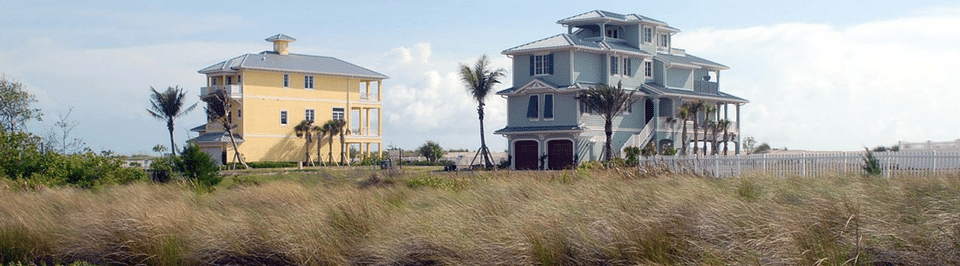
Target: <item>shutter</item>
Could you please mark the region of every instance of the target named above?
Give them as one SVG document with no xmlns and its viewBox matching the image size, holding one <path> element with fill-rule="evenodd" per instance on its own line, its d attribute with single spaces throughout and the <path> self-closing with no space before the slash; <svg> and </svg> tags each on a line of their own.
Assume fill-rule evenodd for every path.
<svg viewBox="0 0 960 266">
<path fill-rule="evenodd" d="M 553 54 L 551 53 L 546 56 L 547 58 L 547 74 L 552 75 L 554 74 L 553 68 L 554 70 L 553 63 Z"/>
<path fill-rule="evenodd" d="M 531 55 L 530 57 L 529 55 L 529 70 L 530 76 L 534 76 L 535 62 L 535 56 Z"/>
<path fill-rule="evenodd" d="M 527 117 L 530 118 L 537 118 L 539 117 L 538 112 L 538 105 L 539 103 L 538 99 L 538 95 L 530 95 L 527 113 Z"/>
<path fill-rule="evenodd" d="M 544 118 L 550 119 L 554 117 L 553 114 L 553 94 L 547 94 L 545 95 L 544 96 Z"/>
</svg>

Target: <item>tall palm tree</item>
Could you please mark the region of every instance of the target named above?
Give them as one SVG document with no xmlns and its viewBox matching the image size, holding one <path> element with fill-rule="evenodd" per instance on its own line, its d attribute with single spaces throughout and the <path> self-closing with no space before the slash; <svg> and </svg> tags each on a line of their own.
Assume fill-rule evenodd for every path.
<svg viewBox="0 0 960 266">
<path fill-rule="evenodd" d="M 501 68 L 493 70 L 489 69 L 490 62 L 487 56 L 483 54 L 472 67 L 461 63 L 459 67 L 460 77 L 467 89 L 478 104 L 477 110 L 480 124 L 480 134 L 481 146 L 476 155 L 481 155 L 484 161 L 484 165 L 488 168 L 492 167 L 489 151 L 485 143 L 484 128 L 483 124 L 485 99 L 493 89 L 494 85 L 500 83 L 500 79 L 505 76 L 506 70 Z M 475 155 L 474 160 L 478 157 Z"/>
<path fill-rule="evenodd" d="M 633 102 L 632 98 L 636 90 L 628 92 L 622 88 L 622 83 L 618 83 L 616 87 L 612 87 L 605 84 L 585 90 L 578 98 L 588 109 L 601 115 L 605 122 L 604 131 L 605 129 L 604 161 L 610 161 L 613 157 L 612 142 L 612 122 L 613 118 L 623 113 Z"/>
<path fill-rule="evenodd" d="M 341 165 L 347 165 L 346 155 L 347 149 L 345 142 L 345 132 L 350 129 L 347 126 L 346 121 L 342 120 L 335 120 L 337 124 L 337 131 L 339 134 L 341 151 L 340 154 L 340 161 Z"/>
<path fill-rule="evenodd" d="M 325 131 L 329 138 L 330 147 L 328 156 L 330 165 L 333 165 L 333 138 L 339 132 L 341 136 L 341 145 L 343 141 L 342 132 L 346 121 L 340 120 L 330 120 L 325 122 L 322 127 Z M 342 144 L 341 149 L 342 151 Z"/>
<path fill-rule="evenodd" d="M 703 140 L 705 141 L 704 146 L 702 153 L 705 157 L 707 154 L 707 137 L 708 131 L 714 128 L 715 122 L 711 119 L 711 115 L 718 109 L 714 105 L 708 104 L 704 102 L 701 102 L 702 104 L 701 110 L 704 112 L 704 125 Z"/>
<path fill-rule="evenodd" d="M 678 109 L 678 116 L 682 121 L 681 149 L 680 154 L 686 157 L 688 148 L 687 137 L 688 137 L 687 130 L 687 122 L 694 114 L 690 111 L 693 107 L 693 103 L 689 102 L 683 102 Z"/>
<path fill-rule="evenodd" d="M 718 128 L 723 131 L 723 138 L 722 136 L 723 144 L 723 155 L 725 156 L 727 155 L 728 137 L 728 130 L 730 125 L 730 121 L 725 119 L 723 119 L 718 121 Z"/>
<path fill-rule="evenodd" d="M 250 168 L 248 166 L 239 152 L 238 147 L 233 132 L 235 125 L 232 125 L 229 111 L 232 107 L 232 101 L 229 94 L 223 89 L 219 89 L 207 94 L 200 99 L 207 103 L 205 110 L 208 121 L 215 122 L 219 122 L 229 136 L 234 152 L 234 158 L 246 168 Z"/>
<path fill-rule="evenodd" d="M 705 127 L 707 131 L 709 131 L 711 137 L 710 142 L 710 155 L 714 155 L 718 154 L 718 148 L 717 150 L 718 140 L 717 138 L 719 126 L 718 122 L 713 121 L 708 119 L 705 123 Z M 704 151 L 704 155 L 706 155 L 706 145 L 705 143 Z M 706 136 L 704 138 L 706 141 Z"/>
<path fill-rule="evenodd" d="M 322 141 L 324 137 L 325 137 L 327 133 L 327 129 L 321 125 L 316 125 L 313 127 L 313 131 L 317 132 L 317 140 L 318 138 L 317 145 L 317 157 L 318 161 L 321 165 L 325 165 L 322 159 L 321 152 Z M 332 141 L 331 144 L 332 146 Z"/>
<path fill-rule="evenodd" d="M 304 148 L 305 152 L 304 163 L 305 164 L 309 162 L 313 166 L 313 162 L 310 158 L 309 149 L 312 141 L 313 121 L 311 120 L 302 120 L 298 125 L 294 127 L 295 133 L 297 137 L 304 137 L 306 141 Z"/>
<path fill-rule="evenodd" d="M 151 86 L 152 95 L 151 96 L 151 107 L 147 110 L 149 114 L 161 121 L 166 121 L 171 143 L 171 151 L 175 157 L 177 148 L 176 149 L 174 138 L 174 120 L 192 111 L 197 106 L 197 102 L 184 109 L 186 91 L 176 86 L 170 87 L 164 92 L 159 92 Z"/>
<path fill-rule="evenodd" d="M 690 107 L 690 111 L 692 115 L 693 123 L 693 144 L 694 142 L 693 152 L 694 156 L 699 154 L 699 140 L 698 136 L 699 126 L 699 114 L 703 109 L 705 105 L 704 101 L 700 100 L 701 101 L 696 101 L 691 103 Z"/>
</svg>

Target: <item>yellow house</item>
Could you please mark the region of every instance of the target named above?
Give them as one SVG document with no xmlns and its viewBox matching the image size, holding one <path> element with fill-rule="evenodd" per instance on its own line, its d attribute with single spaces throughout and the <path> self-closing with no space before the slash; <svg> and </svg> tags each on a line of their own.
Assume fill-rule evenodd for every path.
<svg viewBox="0 0 960 266">
<path fill-rule="evenodd" d="M 329 145 L 333 145 L 333 161 L 340 162 L 340 152 L 345 148 L 359 152 L 361 157 L 372 152 L 382 153 L 382 82 L 387 76 L 333 57 L 296 54 L 290 52 L 290 44 L 296 39 L 282 34 L 278 34 L 265 39 L 273 44 L 273 50 L 252 54 L 246 54 L 223 61 L 197 71 L 207 76 L 207 86 L 200 89 L 201 96 L 219 90 L 226 90 L 232 98 L 232 107 L 228 119 L 235 127 L 234 136 L 241 154 L 246 161 L 303 161 L 305 151 L 309 149 L 311 160 L 317 160 L 317 142 L 321 142 L 321 159 L 329 161 Z M 233 147 L 227 134 L 219 124 L 207 122 L 208 124 L 194 128 L 201 135 L 189 141 L 199 144 L 203 150 L 222 163 L 233 162 Z M 330 120 L 346 120 L 345 142 L 341 144 L 339 136 L 335 136 L 331 144 L 329 136 L 318 140 L 316 131 L 309 147 L 305 147 L 305 139 L 296 135 L 294 128 L 304 120 L 313 121 L 314 125 L 320 125 Z"/>
</svg>

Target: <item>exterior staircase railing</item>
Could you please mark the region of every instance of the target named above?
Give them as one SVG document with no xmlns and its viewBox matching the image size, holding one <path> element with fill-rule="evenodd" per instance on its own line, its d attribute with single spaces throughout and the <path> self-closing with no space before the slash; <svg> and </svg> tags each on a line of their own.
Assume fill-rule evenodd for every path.
<svg viewBox="0 0 960 266">
<path fill-rule="evenodd" d="M 650 141 L 655 130 L 655 123 L 651 123 L 654 121 L 648 121 L 644 128 L 638 133 L 633 135 L 627 140 L 625 144 L 621 150 L 621 157 L 626 157 L 625 147 L 637 147 L 642 148 Z"/>
</svg>

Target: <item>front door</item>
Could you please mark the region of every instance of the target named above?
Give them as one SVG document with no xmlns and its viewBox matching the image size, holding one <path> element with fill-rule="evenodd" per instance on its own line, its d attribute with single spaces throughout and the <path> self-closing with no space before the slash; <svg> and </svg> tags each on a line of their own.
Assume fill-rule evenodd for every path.
<svg viewBox="0 0 960 266">
<path fill-rule="evenodd" d="M 552 140 L 548 142 L 548 151 L 549 169 L 554 170 L 562 170 L 572 166 L 573 164 L 573 142 L 570 140 Z"/>
<path fill-rule="evenodd" d="M 515 170 L 534 170 L 538 169 L 538 159 L 539 149 L 537 141 L 527 140 L 522 141 L 518 141 L 514 143 L 515 165 Z"/>
</svg>

